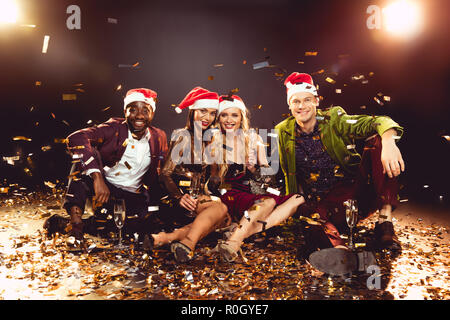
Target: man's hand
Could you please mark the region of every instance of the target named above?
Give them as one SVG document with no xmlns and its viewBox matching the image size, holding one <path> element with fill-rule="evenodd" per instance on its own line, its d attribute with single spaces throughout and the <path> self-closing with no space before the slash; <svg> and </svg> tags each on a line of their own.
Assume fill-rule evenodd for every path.
<svg viewBox="0 0 450 320">
<path fill-rule="evenodd" d="M 90 175 L 93 179 L 93 184 L 95 195 L 94 199 L 97 203 L 102 204 L 107 202 L 108 200 L 110 195 L 110 191 L 105 182 L 101 173 L 97 172 L 95 172 Z"/>
<path fill-rule="evenodd" d="M 396 146 L 394 137 L 396 134 L 396 129 L 390 129 L 385 132 L 382 136 L 382 143 L 381 160 L 383 167 L 383 174 L 387 174 L 391 178 L 395 177 L 405 170 L 405 165 L 400 151 L 398 147 Z"/>
<path fill-rule="evenodd" d="M 180 206 L 188 210 L 189 211 L 196 211 L 197 205 L 197 200 L 192 197 L 188 194 L 184 194 L 180 199 Z"/>
</svg>

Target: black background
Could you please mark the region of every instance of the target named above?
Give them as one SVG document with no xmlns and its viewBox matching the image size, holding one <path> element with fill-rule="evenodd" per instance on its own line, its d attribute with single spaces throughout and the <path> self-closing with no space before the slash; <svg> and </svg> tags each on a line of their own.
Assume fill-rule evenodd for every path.
<svg viewBox="0 0 450 320">
<path fill-rule="evenodd" d="M 450 2 L 445 0 L 419 1 L 424 9 L 425 27 L 422 33 L 408 41 L 393 38 L 381 30 L 369 30 L 366 25 L 368 5 L 374 4 L 382 7 L 389 1 L 343 0 L 319 0 L 295 1 L 281 0 L 137 1 L 102 1 L 23 0 L 18 2 L 23 16 L 16 25 L 0 25 L 0 83 L 2 124 L 0 128 L 1 156 L 22 155 L 14 167 L 1 160 L 0 177 L 31 187 L 43 187 L 43 181 L 66 180 L 70 163 L 63 144 L 53 144 L 54 138 L 64 138 L 73 131 L 87 126 L 88 119 L 98 123 L 123 113 L 123 98 L 127 90 L 136 87 L 148 87 L 158 92 L 158 98 L 155 125 L 165 130 L 169 138 L 172 130 L 184 125 L 187 112 L 177 115 L 171 105 L 179 103 L 188 91 L 198 85 L 225 94 L 235 87 L 252 114 L 252 126 L 269 129 L 283 119 L 282 114 L 289 113 L 283 81 L 293 71 L 313 73 L 324 68 L 325 72 L 313 76 L 324 99 L 320 106 L 340 105 L 350 114 L 384 114 L 390 116 L 405 128 L 405 135 L 399 143 L 408 170 L 402 177 L 404 196 L 438 205 L 449 204 L 449 181 L 450 143 L 441 136 L 450 134 L 447 92 L 449 88 L 449 64 L 448 17 Z M 66 26 L 66 8 L 73 3 L 81 8 L 81 30 L 68 30 Z M 391 97 L 391 101 L 380 107 L 373 98 L 380 92 Z M 351 75 L 363 73 L 370 82 L 364 85 L 359 81 L 351 81 Z M 252 64 L 267 60 L 273 67 L 254 70 Z M 62 101 L 62 93 L 77 93 L 77 101 Z M 50 35 L 48 53 L 41 53 L 44 35 Z M 31 142 L 11 140 L 15 135 L 32 138 Z M 138 68 L 118 68 L 119 64 L 131 64 L 140 63 Z M 324 80 L 328 76 L 338 81 L 333 86 Z M 305 56 L 305 51 L 318 51 L 316 57 Z M 52 145 L 52 150 L 43 153 L 41 146 Z M 20 27 L 20 24 L 35 24 L 36 28 Z M 108 18 L 118 19 L 118 24 L 108 23 Z M 33 175 L 29 176 L 22 170 L 29 167 Z M 343 89 L 343 94 L 335 94 L 335 88 Z M 284 72 L 285 76 L 279 79 L 274 74 Z M 35 81 L 42 81 L 42 86 L 35 86 Z M 31 163 L 25 159 L 32 152 Z M 85 92 L 76 92 L 75 88 L 82 88 Z M 123 90 L 115 91 L 120 83 Z"/>
</svg>

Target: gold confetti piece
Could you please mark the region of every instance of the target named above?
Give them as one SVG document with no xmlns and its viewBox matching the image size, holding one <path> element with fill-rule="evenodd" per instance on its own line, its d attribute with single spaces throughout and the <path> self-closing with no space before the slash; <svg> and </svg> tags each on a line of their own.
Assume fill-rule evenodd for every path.
<svg viewBox="0 0 450 320">
<path fill-rule="evenodd" d="M 41 81 L 36 81 L 35 84 L 35 86 L 41 86 L 42 82 L 41 84 Z"/>
<path fill-rule="evenodd" d="M 9 187 L 0 187 L 0 193 L 1 193 L 5 194 L 9 192 Z"/>
<path fill-rule="evenodd" d="M 319 173 L 310 173 L 310 180 L 316 182 L 314 181 L 318 181 L 317 180 L 320 175 Z"/>
<path fill-rule="evenodd" d="M 348 150 L 353 149 L 357 148 L 356 147 L 356 145 L 347 145 L 346 147 Z"/>
<path fill-rule="evenodd" d="M 315 220 L 308 217 L 301 216 L 298 218 L 302 221 L 304 221 L 311 225 L 321 225 L 321 223 Z"/>
<path fill-rule="evenodd" d="M 448 141 L 450 141 L 450 136 L 447 135 L 443 135 L 445 136 L 441 136 Z"/>
<path fill-rule="evenodd" d="M 22 136 L 17 136 L 12 138 L 14 139 L 12 140 L 17 141 L 33 141 L 31 140 L 33 139 Z"/>
<path fill-rule="evenodd" d="M 235 88 L 231 90 L 231 93 L 235 93 L 239 92 L 239 89 L 237 88 Z"/>
<path fill-rule="evenodd" d="M 77 98 L 76 94 L 62 94 L 62 99 L 63 101 L 67 101 L 76 100 Z"/>
<path fill-rule="evenodd" d="M 53 188 L 57 187 L 55 186 L 57 185 L 49 181 L 45 181 L 44 184 L 44 185 L 48 186 L 48 187 L 53 189 Z"/>
<path fill-rule="evenodd" d="M 51 146 L 47 145 L 48 146 L 43 146 L 42 145 L 41 150 L 45 152 L 51 149 Z"/>
<path fill-rule="evenodd" d="M 133 169 L 132 168 L 130 164 L 126 161 L 124 163 L 125 165 L 128 169 L 129 170 Z"/>
<path fill-rule="evenodd" d="M 317 71 L 312 73 L 312 75 L 315 75 L 324 73 L 326 71 L 323 69 L 321 69 Z"/>
<path fill-rule="evenodd" d="M 86 91 L 84 89 L 80 88 L 76 88 L 75 90 L 79 92 L 85 93 L 84 92 Z"/>
<path fill-rule="evenodd" d="M 54 113 L 51 113 L 52 118 L 55 119 L 56 119 L 56 117 Z"/>
<path fill-rule="evenodd" d="M 242 62 L 244 65 L 248 63 L 247 62 L 246 60 L 242 60 L 244 61 Z"/>
<path fill-rule="evenodd" d="M 112 107 L 110 106 L 107 107 L 101 110 L 103 112 L 108 110 Z"/>
<path fill-rule="evenodd" d="M 374 100 L 381 106 L 385 105 L 384 104 L 383 102 L 376 97 L 374 97 Z"/>
<path fill-rule="evenodd" d="M 305 56 L 317 56 L 318 52 L 314 51 L 307 51 L 306 53 L 305 51 Z"/>
<path fill-rule="evenodd" d="M 65 125 L 70 126 L 70 125 L 66 120 L 62 120 L 62 121 Z"/>
<path fill-rule="evenodd" d="M 186 187 L 190 187 L 191 183 L 191 181 L 189 180 L 185 181 L 187 180 L 180 180 L 179 182 L 179 186 Z"/>
<path fill-rule="evenodd" d="M 365 110 L 366 108 L 366 106 L 364 105 L 359 108 Z"/>
<path fill-rule="evenodd" d="M 122 145 L 122 147 L 126 147 L 127 146 L 129 142 L 128 138 L 126 139 L 125 139 Z"/>
<path fill-rule="evenodd" d="M 374 72 L 370 72 L 369 75 L 370 77 L 374 76 Z"/>
<path fill-rule="evenodd" d="M 135 68 L 141 64 L 138 62 L 137 62 L 131 66 L 134 68 Z"/>
<path fill-rule="evenodd" d="M 290 116 L 290 113 L 286 113 L 282 114 L 282 117 L 286 118 Z"/>
<path fill-rule="evenodd" d="M 223 64 L 215 64 L 214 67 L 222 67 L 225 65 Z"/>
<path fill-rule="evenodd" d="M 300 64 L 304 64 L 304 61 L 299 61 L 296 63 Z"/>
<path fill-rule="evenodd" d="M 388 96 L 385 96 L 383 97 L 384 101 L 390 102 L 391 100 L 392 99 Z"/>
<path fill-rule="evenodd" d="M 20 27 L 35 28 L 36 28 L 36 25 L 32 24 L 21 24 Z"/>
<path fill-rule="evenodd" d="M 366 243 L 355 243 L 354 246 L 355 244 L 355 248 L 359 248 L 366 247 Z"/>
<path fill-rule="evenodd" d="M 66 139 L 59 138 L 55 138 L 54 141 L 54 143 L 68 143 L 68 140 Z M 83 146 L 76 146 L 78 147 L 73 147 L 73 149 L 82 149 L 85 147 Z"/>
<path fill-rule="evenodd" d="M 262 109 L 262 105 L 255 105 L 254 108 L 259 110 Z"/>
<path fill-rule="evenodd" d="M 340 94 L 341 92 L 342 94 L 342 90 L 340 89 L 336 89 L 336 91 L 335 89 L 336 93 Z"/>
<path fill-rule="evenodd" d="M 42 53 L 47 53 L 48 47 L 50 36 L 46 35 L 45 34 L 44 38 L 42 50 Z"/>
<path fill-rule="evenodd" d="M 328 77 L 324 80 L 332 84 L 335 84 L 336 82 L 336 81 L 329 77 Z"/>
<path fill-rule="evenodd" d="M 24 168 L 24 171 L 27 175 L 32 176 L 32 174 L 29 168 Z"/>
<path fill-rule="evenodd" d="M 208 76 L 208 80 L 211 80 L 209 81 L 214 80 L 214 76 Z"/>
<path fill-rule="evenodd" d="M 115 90 L 118 91 L 122 89 L 122 85 L 121 84 L 117 86 Z"/>
</svg>

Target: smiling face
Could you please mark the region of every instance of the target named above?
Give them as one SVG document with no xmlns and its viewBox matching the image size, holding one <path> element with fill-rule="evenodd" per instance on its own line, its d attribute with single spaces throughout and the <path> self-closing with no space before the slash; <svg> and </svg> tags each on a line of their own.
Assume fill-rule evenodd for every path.
<svg viewBox="0 0 450 320">
<path fill-rule="evenodd" d="M 206 130 L 214 121 L 216 117 L 217 113 L 217 109 L 211 108 L 205 108 L 203 109 L 198 109 L 194 111 L 193 120 L 194 122 L 198 121 L 202 123 L 201 124 L 202 130 Z"/>
<path fill-rule="evenodd" d="M 128 104 L 124 112 L 125 113 L 125 117 L 131 131 L 138 135 L 143 134 L 148 127 L 149 127 L 154 116 L 153 110 L 151 106 L 143 102 L 135 102 Z"/>
<path fill-rule="evenodd" d="M 237 130 L 241 127 L 242 117 L 242 113 L 240 109 L 235 107 L 231 108 L 230 108 L 223 110 L 219 116 L 219 123 L 222 130 L 222 131 L 227 132 L 233 132 Z"/>
<path fill-rule="evenodd" d="M 296 121 L 300 125 L 306 125 L 315 121 L 316 113 L 316 109 L 318 105 L 318 100 L 313 94 L 305 92 L 300 92 L 294 94 L 290 99 L 289 104 L 289 108 Z"/>
</svg>

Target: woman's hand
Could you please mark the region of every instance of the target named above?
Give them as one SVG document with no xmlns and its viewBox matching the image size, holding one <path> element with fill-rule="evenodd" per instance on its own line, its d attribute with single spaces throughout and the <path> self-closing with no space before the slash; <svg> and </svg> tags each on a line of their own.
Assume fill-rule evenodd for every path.
<svg viewBox="0 0 450 320">
<path fill-rule="evenodd" d="M 184 194 L 180 199 L 179 203 L 181 207 L 182 207 L 189 211 L 196 211 L 197 205 L 198 204 L 196 199 L 195 199 L 188 194 Z"/>
</svg>

